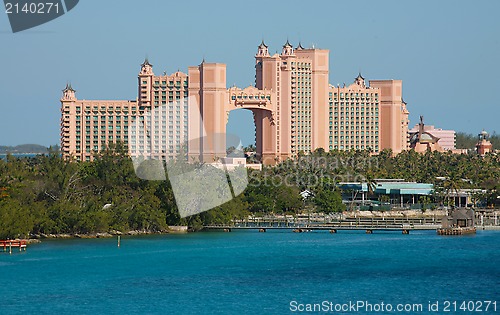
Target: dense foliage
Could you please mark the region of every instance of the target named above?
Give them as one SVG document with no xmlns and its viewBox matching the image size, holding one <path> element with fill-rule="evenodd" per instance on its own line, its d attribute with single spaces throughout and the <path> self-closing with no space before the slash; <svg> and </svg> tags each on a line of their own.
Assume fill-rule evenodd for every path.
<svg viewBox="0 0 500 315">
<path fill-rule="evenodd" d="M 500 183 L 500 157 L 490 154 L 482 158 L 476 155 L 462 155 L 435 152 L 423 154 L 408 151 L 393 157 L 390 151 L 383 151 L 377 156 L 370 156 L 368 152 L 353 151 L 347 152 L 318 150 L 295 161 L 286 161 L 274 167 L 266 167 L 261 171 L 249 171 L 249 184 L 242 194 L 212 210 L 185 218 L 180 217 L 169 180 L 150 181 L 141 179 L 137 176 L 131 160 L 124 149 L 118 146 L 99 153 L 92 162 L 70 163 L 60 158 L 57 152 L 30 158 L 19 159 L 9 156 L 4 160 L 0 160 L 0 238 L 25 237 L 31 234 L 86 233 L 139 230 L 146 231 L 164 231 L 171 225 L 188 225 L 196 228 L 206 224 L 220 224 L 252 214 L 259 215 L 270 213 L 281 214 L 293 214 L 299 212 L 307 205 L 315 207 L 317 211 L 332 212 L 345 210 L 336 184 L 345 181 L 363 181 L 371 184 L 375 178 L 401 178 L 412 181 L 432 183 L 444 190 L 463 188 L 486 188 L 489 204 L 497 200 Z M 299 193 L 307 189 L 312 195 L 305 201 Z"/>
</svg>

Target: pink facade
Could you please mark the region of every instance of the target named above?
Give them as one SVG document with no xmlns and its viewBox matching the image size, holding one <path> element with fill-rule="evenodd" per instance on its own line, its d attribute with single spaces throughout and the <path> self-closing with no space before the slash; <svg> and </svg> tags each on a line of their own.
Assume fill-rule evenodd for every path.
<svg viewBox="0 0 500 315">
<path fill-rule="evenodd" d="M 139 114 L 134 121 L 130 134 L 129 150 L 132 156 L 143 156 L 156 159 L 169 158 L 174 158 L 181 150 L 187 140 L 188 128 L 188 78 L 187 74 L 178 71 L 170 75 L 165 74 L 157 76 L 153 72 L 153 67 L 147 59 L 142 65 L 138 78 L 138 98 Z"/>
<path fill-rule="evenodd" d="M 476 145 L 476 149 L 477 153 L 481 156 L 483 156 L 492 151 L 492 144 L 488 139 L 488 134 L 487 132 L 483 130 L 478 136 L 478 141 Z"/>
<path fill-rule="evenodd" d="M 268 128 L 272 141 L 262 148 L 262 161 L 266 164 L 270 164 L 297 156 L 299 152 L 307 153 L 318 148 L 328 148 L 328 87 L 329 51 L 315 48 L 303 48 L 300 44 L 294 49 L 288 40 L 282 48 L 281 54 L 270 55 L 267 46 L 262 42 L 255 57 L 256 61 L 256 88 L 274 91 L 276 101 L 272 115 L 273 124 Z M 259 145 L 257 141 L 257 151 L 260 156 Z"/>
<path fill-rule="evenodd" d="M 369 150 L 373 153 L 377 153 L 384 149 L 390 149 L 396 154 L 407 149 L 407 139 L 405 135 L 407 131 L 408 121 L 408 112 L 405 104 L 401 98 L 401 81 L 382 81 L 370 81 L 370 86 L 365 85 L 365 79 L 359 74 L 352 85 L 340 87 L 329 86 L 329 150 Z"/>
<path fill-rule="evenodd" d="M 442 149 L 447 150 L 454 150 L 456 142 L 455 135 L 455 130 L 445 130 L 440 128 L 436 128 L 432 125 L 425 125 L 423 130 L 440 139 L 436 142 L 441 146 Z M 417 123 L 413 128 L 408 131 L 410 136 L 418 132 L 419 126 Z"/>
<path fill-rule="evenodd" d="M 68 84 L 63 91 L 63 96 L 61 100 L 61 152 L 64 157 L 80 161 L 91 160 L 93 152 L 97 152 L 107 147 L 109 143 L 121 142 L 128 145 L 129 141 L 129 127 L 138 113 L 138 105 L 136 101 L 115 101 L 96 100 L 90 101 L 76 99 L 75 90 Z"/>
<path fill-rule="evenodd" d="M 172 158 L 186 150 L 191 160 L 213 162 L 225 156 L 225 136 L 227 119 L 231 110 L 243 108 L 252 111 L 256 128 L 255 135 L 257 156 L 264 164 L 271 165 L 289 158 L 294 158 L 301 152 L 306 154 L 319 148 L 330 150 L 370 150 L 375 153 L 387 148 L 397 153 L 408 148 L 408 112 L 402 98 L 402 82 L 398 80 L 382 80 L 370 81 L 368 87 L 360 74 L 349 87 L 335 87 L 328 84 L 329 70 L 329 50 L 303 47 L 299 44 L 295 49 L 287 40 L 280 54 L 270 55 L 267 45 L 260 43 L 255 58 L 255 85 L 244 88 L 226 87 L 226 65 L 219 63 L 203 63 L 188 68 L 188 73 L 176 72 L 170 75 L 155 76 L 152 65 L 146 60 L 142 65 L 138 77 L 138 98 L 134 101 L 83 101 L 76 98 L 74 90 L 69 86 L 63 91 L 61 125 L 61 145 L 63 156 L 80 160 L 90 160 L 95 151 L 99 151 L 109 143 L 121 141 L 129 147 L 131 155 L 158 158 Z"/>
<path fill-rule="evenodd" d="M 420 123 L 416 126 L 418 126 L 417 132 L 410 134 L 409 139 L 409 145 L 411 149 L 419 153 L 433 152 L 434 151 L 443 152 L 443 149 L 438 143 L 439 138 L 430 133 L 425 130 L 425 125 L 423 121 L 423 116 L 420 116 Z"/>
<path fill-rule="evenodd" d="M 380 121 L 380 149 L 391 149 L 393 154 L 397 154 L 404 150 L 408 150 L 408 138 L 407 136 L 409 120 L 409 113 L 405 103 L 402 98 L 402 80 L 370 80 L 370 87 L 376 88 L 380 89 L 380 101 L 379 105 Z"/>
</svg>

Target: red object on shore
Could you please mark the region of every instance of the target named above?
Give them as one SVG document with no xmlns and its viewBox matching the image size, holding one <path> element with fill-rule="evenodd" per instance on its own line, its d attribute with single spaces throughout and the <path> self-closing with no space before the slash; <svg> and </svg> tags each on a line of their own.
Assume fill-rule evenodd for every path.
<svg viewBox="0 0 500 315">
<path fill-rule="evenodd" d="M 12 252 L 12 248 L 14 247 L 18 247 L 20 252 L 22 249 L 26 250 L 27 244 L 26 240 L 0 240 L 0 247 L 3 247 L 3 251 L 6 252 L 7 250 L 7 248 L 9 248 L 9 252 Z"/>
</svg>

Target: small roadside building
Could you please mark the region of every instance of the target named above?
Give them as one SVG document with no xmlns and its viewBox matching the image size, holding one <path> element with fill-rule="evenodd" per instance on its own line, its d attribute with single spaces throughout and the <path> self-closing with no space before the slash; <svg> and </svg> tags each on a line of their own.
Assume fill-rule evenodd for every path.
<svg viewBox="0 0 500 315">
<path fill-rule="evenodd" d="M 403 179 L 375 179 L 370 188 L 369 183 L 357 182 L 342 182 L 338 184 L 342 192 L 343 201 L 346 203 L 354 203 L 361 206 L 372 206 L 375 211 L 378 207 L 382 210 L 386 210 L 387 206 L 396 206 L 410 208 L 420 208 L 420 196 L 431 196 L 434 191 L 433 184 L 408 182 Z"/>
</svg>

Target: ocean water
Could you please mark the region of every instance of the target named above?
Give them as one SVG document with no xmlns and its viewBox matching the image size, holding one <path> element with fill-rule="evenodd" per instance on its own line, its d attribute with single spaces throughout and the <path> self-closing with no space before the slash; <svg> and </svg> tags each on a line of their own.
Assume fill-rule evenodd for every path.
<svg viewBox="0 0 500 315">
<path fill-rule="evenodd" d="M 270 230 L 263 234 L 256 231 L 207 232 L 178 235 L 123 237 L 119 249 L 116 239 L 70 240 L 49 240 L 29 246 L 26 252 L 0 253 L 0 314 L 290 314 L 309 307 L 329 305 L 331 313 L 354 314 L 443 314 L 447 302 L 456 302 L 457 312 L 450 304 L 448 313 L 473 314 L 477 312 L 457 309 L 463 301 L 473 301 L 478 308 L 478 301 L 496 301 L 496 313 L 491 303 L 487 313 L 482 303 L 482 314 L 500 313 L 500 232 L 478 231 L 477 235 L 458 237 L 436 236 L 434 231 L 412 231 L 410 235 L 403 235 L 398 232 L 375 232 L 371 235 L 353 231 L 296 233 Z M 382 303 L 396 306 L 418 305 L 410 312 L 374 310 Z M 335 306 L 361 302 L 372 305 L 372 309 L 360 308 L 337 312 Z M 438 312 L 429 311 L 429 305 L 437 302 Z M 328 310 L 315 308 L 321 313 Z"/>
<path fill-rule="evenodd" d="M 13 157 L 22 158 L 29 158 L 37 156 L 38 154 L 27 153 L 24 153 L 20 154 L 12 154 Z M 0 154 L 0 159 L 5 159 L 7 158 L 7 154 Z"/>
</svg>

